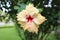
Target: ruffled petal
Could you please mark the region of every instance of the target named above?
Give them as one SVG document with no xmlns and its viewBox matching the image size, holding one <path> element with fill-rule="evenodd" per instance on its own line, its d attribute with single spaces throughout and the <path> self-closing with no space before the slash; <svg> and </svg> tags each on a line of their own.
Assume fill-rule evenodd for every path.
<svg viewBox="0 0 60 40">
<path fill-rule="evenodd" d="M 30 5 L 26 6 L 26 10 L 30 13 L 39 13 L 39 11 L 36 7 L 35 8 L 33 4 L 28 4 Z"/>
<path fill-rule="evenodd" d="M 17 22 L 20 24 L 23 24 L 27 22 L 25 20 L 21 20 Z"/>
<path fill-rule="evenodd" d="M 32 23 L 30 29 L 29 27 L 28 31 L 34 33 L 38 33 L 38 27 L 40 26 L 35 25 L 37 24 Z"/>
<path fill-rule="evenodd" d="M 40 14 L 39 14 L 34 18 L 33 22 L 34 20 L 34 24 L 35 23 L 38 25 L 42 24 L 45 20 L 46 22 L 46 18 Z"/>
</svg>

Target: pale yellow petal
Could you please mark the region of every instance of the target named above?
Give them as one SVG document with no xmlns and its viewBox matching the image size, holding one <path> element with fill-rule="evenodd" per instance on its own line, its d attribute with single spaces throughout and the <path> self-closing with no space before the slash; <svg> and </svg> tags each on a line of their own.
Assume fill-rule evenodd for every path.
<svg viewBox="0 0 60 40">
<path fill-rule="evenodd" d="M 46 18 L 40 14 L 37 14 L 39 15 L 35 17 L 34 22 L 35 23 L 38 25 L 42 24 L 45 20 L 46 22 Z"/>
<path fill-rule="evenodd" d="M 29 9 L 34 7 L 34 5 L 32 4 L 30 4 L 26 6 L 26 9 Z"/>
<path fill-rule="evenodd" d="M 21 22 L 22 20 L 22 22 L 26 22 L 27 20 L 23 18 L 18 18 L 20 19 L 16 19 Z"/>
<path fill-rule="evenodd" d="M 29 28 L 27 29 L 29 32 L 36 33 L 38 32 L 38 26 L 36 24 L 32 23 L 33 24 L 29 24 Z"/>
<path fill-rule="evenodd" d="M 39 11 L 36 7 L 35 8 L 33 4 L 28 4 L 30 5 L 26 6 L 26 10 L 30 13 L 39 13 Z"/>
<path fill-rule="evenodd" d="M 26 15 L 28 15 L 28 14 L 24 9 L 23 11 L 17 14 L 17 20 L 20 21 L 26 22 L 27 20 L 26 19 Z"/>
<path fill-rule="evenodd" d="M 24 11 L 18 13 L 17 16 L 18 14 L 17 18 L 21 18 L 19 17 L 26 18 L 24 17 L 28 14 L 26 10 L 22 10 Z"/>
<path fill-rule="evenodd" d="M 21 21 L 17 22 L 22 25 L 25 25 L 27 23 L 22 21 Z"/>
<path fill-rule="evenodd" d="M 22 23 L 21 26 L 25 31 L 25 27 L 27 27 L 26 24 L 28 23 L 24 22 L 20 22 Z"/>
<path fill-rule="evenodd" d="M 30 27 L 29 26 L 26 22 L 25 24 L 21 24 L 21 28 L 22 26 L 24 30 L 26 30 Z"/>
</svg>

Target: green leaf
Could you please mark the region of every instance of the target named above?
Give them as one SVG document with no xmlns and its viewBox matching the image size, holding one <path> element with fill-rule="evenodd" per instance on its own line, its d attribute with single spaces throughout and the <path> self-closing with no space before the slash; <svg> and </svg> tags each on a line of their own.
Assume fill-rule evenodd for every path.
<svg viewBox="0 0 60 40">
<path fill-rule="evenodd" d="M 39 8 L 39 11 L 40 13 L 43 12 L 43 8 Z"/>
<path fill-rule="evenodd" d="M 40 40 L 41 36 L 42 36 L 42 32 L 40 32 L 38 38 L 38 40 Z"/>
<path fill-rule="evenodd" d="M 19 7 L 18 6 L 14 6 L 14 9 L 19 9 Z"/>
<path fill-rule="evenodd" d="M 26 8 L 26 4 L 22 3 L 18 3 L 18 5 L 19 7 L 15 8 L 19 10 L 17 11 L 20 12 Z"/>
</svg>

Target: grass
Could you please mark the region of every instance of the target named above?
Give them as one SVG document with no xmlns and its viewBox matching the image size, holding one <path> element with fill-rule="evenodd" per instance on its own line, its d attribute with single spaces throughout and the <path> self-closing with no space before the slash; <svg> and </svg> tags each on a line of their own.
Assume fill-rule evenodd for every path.
<svg viewBox="0 0 60 40">
<path fill-rule="evenodd" d="M 0 40 L 20 40 L 20 39 L 16 30 L 14 27 L 10 27 L 12 28 L 0 28 Z"/>
<path fill-rule="evenodd" d="M 16 31 L 15 27 L 11 26 L 9 27 L 0 27 L 0 40 L 21 40 L 18 35 L 17 31 Z M 57 40 L 54 34 L 55 33 L 51 33 L 47 38 L 47 40 Z"/>
</svg>

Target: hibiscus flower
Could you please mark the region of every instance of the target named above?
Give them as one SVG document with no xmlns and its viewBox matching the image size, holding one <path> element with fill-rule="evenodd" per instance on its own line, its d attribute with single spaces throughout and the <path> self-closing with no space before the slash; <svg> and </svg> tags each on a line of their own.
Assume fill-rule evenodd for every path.
<svg viewBox="0 0 60 40">
<path fill-rule="evenodd" d="M 30 4 L 26 6 L 26 9 L 21 12 L 17 14 L 17 18 L 18 22 L 24 30 L 26 30 L 33 33 L 38 33 L 38 31 L 39 25 L 43 23 L 46 19 L 46 18 L 39 13 L 39 11 L 36 7 L 35 8 L 33 4 Z"/>
</svg>

